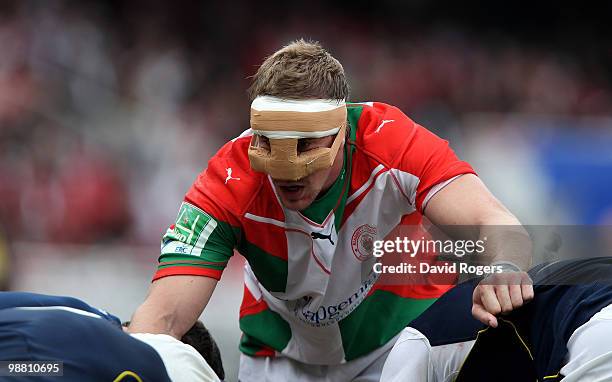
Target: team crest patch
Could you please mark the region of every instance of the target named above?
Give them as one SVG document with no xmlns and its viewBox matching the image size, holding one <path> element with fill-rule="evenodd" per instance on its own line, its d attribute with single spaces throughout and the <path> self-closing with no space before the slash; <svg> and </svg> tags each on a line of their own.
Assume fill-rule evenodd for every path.
<svg viewBox="0 0 612 382">
<path fill-rule="evenodd" d="M 361 261 L 364 261 L 369 258 L 373 255 L 374 240 L 376 240 L 377 231 L 376 227 L 366 224 L 364 224 L 356 229 L 352 236 L 351 241 L 351 247 L 354 254 L 357 259 Z"/>
</svg>

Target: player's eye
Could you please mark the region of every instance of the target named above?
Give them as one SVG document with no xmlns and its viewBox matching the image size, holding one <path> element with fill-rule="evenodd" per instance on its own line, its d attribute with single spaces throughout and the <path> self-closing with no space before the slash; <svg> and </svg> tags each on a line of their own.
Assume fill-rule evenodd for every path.
<svg viewBox="0 0 612 382">
<path fill-rule="evenodd" d="M 311 139 L 299 139 L 298 142 L 297 147 L 297 151 L 301 153 L 302 152 L 304 152 L 315 149 L 315 148 L 320 147 L 316 142 Z"/>
<path fill-rule="evenodd" d="M 259 135 L 258 136 L 257 134 L 253 136 L 252 142 L 252 146 L 258 148 L 264 149 L 265 150 L 270 151 L 270 145 L 269 138 Z"/>
<path fill-rule="evenodd" d="M 298 139 L 297 149 L 298 153 L 302 153 L 319 148 L 327 148 L 331 147 L 333 142 L 335 138 L 335 134 L 334 136 L 328 136 L 320 138 L 306 138 Z"/>
</svg>

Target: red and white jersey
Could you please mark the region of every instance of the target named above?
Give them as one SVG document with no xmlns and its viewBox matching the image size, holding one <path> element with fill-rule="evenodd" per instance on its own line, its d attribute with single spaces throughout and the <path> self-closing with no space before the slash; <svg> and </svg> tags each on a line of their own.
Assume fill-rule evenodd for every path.
<svg viewBox="0 0 612 382">
<path fill-rule="evenodd" d="M 345 168 L 333 187 L 305 211 L 299 212 L 283 208 L 269 177 L 250 168 L 247 150 L 251 139 L 249 130 L 225 145 L 209 162 L 186 195 L 176 222 L 168 230 L 162 241 L 162 254 L 155 278 L 173 275 L 202 275 L 219 279 L 223 269 L 235 249 L 246 258 L 244 295 L 240 316 L 242 335 L 241 350 L 248 355 L 272 356 L 281 354 L 310 364 L 338 364 L 368 353 L 390 340 L 446 290 L 448 286 L 426 285 L 382 285 L 373 269 L 372 241 L 385 239 L 399 224 L 419 225 L 428 200 L 446 184 L 461 174 L 473 173 L 471 166 L 457 158 L 447 142 L 411 120 L 398 109 L 385 103 L 348 104 L 350 136 L 345 148 Z"/>
</svg>

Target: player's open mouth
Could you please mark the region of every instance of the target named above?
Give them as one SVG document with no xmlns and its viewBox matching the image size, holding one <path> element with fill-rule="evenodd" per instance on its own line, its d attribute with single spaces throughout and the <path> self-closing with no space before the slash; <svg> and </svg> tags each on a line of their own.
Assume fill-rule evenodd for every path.
<svg viewBox="0 0 612 382">
<path fill-rule="evenodd" d="M 281 189 L 286 192 L 295 192 L 300 190 L 303 189 L 303 186 L 297 185 L 293 185 L 291 186 L 281 186 Z"/>
<path fill-rule="evenodd" d="M 281 192 L 284 197 L 290 200 L 297 200 L 302 198 L 305 187 L 304 185 L 296 184 L 286 184 L 284 185 L 279 185 L 279 188 Z"/>
</svg>

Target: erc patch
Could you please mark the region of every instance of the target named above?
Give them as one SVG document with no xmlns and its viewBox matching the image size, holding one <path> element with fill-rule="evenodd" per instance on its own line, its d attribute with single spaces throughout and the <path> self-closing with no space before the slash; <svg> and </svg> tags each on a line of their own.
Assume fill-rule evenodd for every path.
<svg viewBox="0 0 612 382">
<path fill-rule="evenodd" d="M 189 203 L 183 202 L 180 208 L 178 216 L 175 223 L 166 234 L 164 241 L 168 244 L 169 241 L 174 240 L 184 244 L 183 246 L 177 246 L 183 249 L 175 252 L 194 255 L 199 255 L 207 242 L 211 234 L 217 226 L 217 222 L 209 215 L 197 207 Z M 175 248 L 177 251 L 179 248 Z"/>
</svg>

